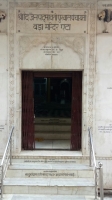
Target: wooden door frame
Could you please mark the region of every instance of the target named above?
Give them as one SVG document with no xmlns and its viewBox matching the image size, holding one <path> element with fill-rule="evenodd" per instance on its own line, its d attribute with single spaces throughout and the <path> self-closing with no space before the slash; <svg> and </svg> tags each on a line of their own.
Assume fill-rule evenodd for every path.
<svg viewBox="0 0 112 200">
<path fill-rule="evenodd" d="M 33 75 L 36 79 L 36 77 L 46 78 L 44 77 L 49 78 L 65 78 L 72 77 L 72 72 L 66 72 L 68 71 L 64 72 L 61 71 L 59 72 L 60 71 L 56 72 L 52 71 L 54 72 L 50 71 L 52 72 L 45 71 L 47 72 L 43 71 L 45 72 L 34 72 Z"/>
<path fill-rule="evenodd" d="M 38 71 L 34 72 L 36 71 L 31 72 L 33 71 L 28 71 L 33 73 L 33 76 L 34 78 L 39 77 L 46 78 L 44 77 L 50 78 L 54 78 L 52 77 L 57 78 L 68 78 L 69 77 L 73 78 L 73 74 L 76 73 L 74 74 L 79 73 L 80 73 L 82 77 L 82 71 L 69 71 L 71 72 L 67 71 L 45 71 L 47 72 L 43 71 L 44 72 L 40 71 L 36 72 Z M 81 135 L 80 139 L 81 141 L 82 135 L 82 112 L 80 118 L 81 116 Z M 80 140 L 80 148 L 78 149 L 70 149 L 73 150 L 81 150 L 81 145 L 82 145 Z M 81 104 L 81 111 L 82 109 L 82 102 Z M 82 98 L 82 93 L 81 94 L 81 100 Z M 82 82 L 82 78 L 81 76 L 81 80 Z M 72 114 L 71 112 L 71 116 L 72 118 Z M 72 113 L 72 108 L 71 111 Z M 80 90 L 82 91 L 82 89 Z M 72 86 L 73 88 L 73 85 Z M 72 133 L 72 130 L 71 131 Z"/>
</svg>

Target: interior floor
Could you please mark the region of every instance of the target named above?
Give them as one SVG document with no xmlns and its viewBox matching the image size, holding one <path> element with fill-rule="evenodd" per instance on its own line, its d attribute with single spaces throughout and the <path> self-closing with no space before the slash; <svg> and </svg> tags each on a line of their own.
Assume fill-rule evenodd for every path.
<svg viewBox="0 0 112 200">
<path fill-rule="evenodd" d="M 70 150 L 70 140 L 45 140 L 41 141 L 36 141 L 35 144 L 35 149 L 49 149 L 52 150 L 50 149 L 56 150 L 60 149 L 61 150 Z"/>
</svg>

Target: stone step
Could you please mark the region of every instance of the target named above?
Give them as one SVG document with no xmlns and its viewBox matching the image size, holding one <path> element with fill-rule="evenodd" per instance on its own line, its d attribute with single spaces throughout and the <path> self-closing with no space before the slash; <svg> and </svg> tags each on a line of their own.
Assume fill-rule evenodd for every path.
<svg viewBox="0 0 112 200">
<path fill-rule="evenodd" d="M 63 200 L 61 199 L 68 200 L 94 200 L 94 196 L 76 195 L 41 195 L 31 194 L 33 195 L 29 194 L 28 195 L 26 194 L 7 194 L 6 196 L 6 193 L 3 197 L 4 200 Z"/>
<path fill-rule="evenodd" d="M 34 126 L 34 130 L 40 132 L 38 131 L 43 131 L 44 132 L 45 131 L 52 132 L 50 131 L 54 132 L 59 131 L 60 132 L 64 131 L 67 132 L 71 132 L 71 125 L 67 124 L 62 125 L 61 123 L 61 125 L 57 124 L 58 125 L 54 124 L 55 125 L 49 124 L 44 124 L 46 125 L 40 124 L 35 124 Z"/>
<path fill-rule="evenodd" d="M 63 150 L 70 150 L 70 140 L 64 139 L 66 140 L 55 140 L 57 139 L 51 140 L 42 140 L 42 138 L 38 138 L 36 139 L 35 140 L 35 149 L 41 150 L 42 149 L 46 150 L 45 149 L 49 150 L 47 149 L 52 150 L 60 150 L 58 149 Z"/>
<path fill-rule="evenodd" d="M 76 158 L 69 158 L 65 157 L 67 158 L 63 158 L 55 157 L 55 158 L 51 156 L 47 157 L 41 157 L 33 156 L 35 157 L 29 156 L 22 157 L 16 156 L 13 155 L 13 163 L 22 163 L 20 164 L 27 163 L 31 163 L 35 164 L 38 163 L 36 164 L 43 163 L 61 163 L 59 164 L 67 163 L 71 164 L 72 163 L 77 164 L 75 163 L 79 164 L 83 163 L 84 164 L 88 164 L 89 167 L 89 160 L 87 156 L 87 158 L 83 160 L 83 158 L 78 158 L 80 157 Z M 39 151 L 41 151 L 40 149 Z"/>
<path fill-rule="evenodd" d="M 42 140 L 64 140 L 72 138 L 71 137 L 71 133 L 69 132 L 64 132 L 66 133 L 60 132 L 50 132 L 52 133 L 46 132 L 35 132 L 35 137 L 38 141 L 39 139 Z"/>
<path fill-rule="evenodd" d="M 94 184 L 94 180 L 90 178 L 65 178 L 58 178 L 60 179 L 52 178 L 26 178 L 6 178 L 4 181 L 4 194 L 49 194 L 54 195 L 52 194 L 63 195 L 94 195 L 94 189 L 95 191 Z"/>
<path fill-rule="evenodd" d="M 71 118 L 50 118 L 46 117 L 48 118 L 35 118 L 34 122 L 35 120 L 35 124 L 71 124 Z"/>
<path fill-rule="evenodd" d="M 69 178 L 67 177 L 74 178 L 93 178 L 94 175 L 93 172 L 92 168 L 87 166 L 88 165 L 74 164 L 54 164 L 49 164 L 45 163 L 43 164 L 14 164 L 11 166 L 9 166 L 6 176 L 7 177 L 12 177 L 31 178 L 39 178 L 45 177 L 56 178 Z"/>
<path fill-rule="evenodd" d="M 60 166 L 63 163 L 71 163 L 88 164 L 89 166 L 89 157 L 87 156 L 82 156 L 82 155 L 81 151 L 66 151 L 60 150 L 62 151 L 54 150 L 56 151 L 42 150 L 38 150 L 36 151 L 22 151 L 21 153 L 13 155 L 13 163 L 34 163 L 32 164 L 41 163 L 60 163 Z"/>
<path fill-rule="evenodd" d="M 48 131 L 44 130 L 46 131 L 35 131 L 36 134 L 44 134 L 48 135 L 49 134 L 53 134 L 54 135 L 55 134 L 60 135 L 61 134 L 70 135 L 71 133 L 71 131 Z"/>
</svg>

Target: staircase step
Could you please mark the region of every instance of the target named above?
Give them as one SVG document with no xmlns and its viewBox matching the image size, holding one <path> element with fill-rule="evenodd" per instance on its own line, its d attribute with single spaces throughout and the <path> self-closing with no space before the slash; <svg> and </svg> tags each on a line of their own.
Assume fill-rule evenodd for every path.
<svg viewBox="0 0 112 200">
<path fill-rule="evenodd" d="M 61 132 L 50 132 L 52 133 L 46 132 L 35 132 L 35 137 L 38 141 L 39 139 L 42 140 L 64 140 L 69 139 L 69 141 L 71 137 L 71 133 L 69 132 L 63 132 L 65 133 Z"/>
<path fill-rule="evenodd" d="M 53 163 L 49 164 L 48 163 L 40 164 L 35 164 L 35 165 L 32 163 L 26 164 L 25 162 L 24 164 L 18 163 L 14 164 L 13 162 L 13 165 L 9 166 L 9 169 L 68 169 L 72 170 L 70 169 L 75 170 L 73 169 L 78 170 L 91 170 L 92 172 L 92 168 L 87 165 L 83 164 L 74 164 L 70 163 L 60 164 L 62 165 Z"/>
<path fill-rule="evenodd" d="M 35 124 L 34 128 L 36 132 L 37 131 L 69 131 L 70 133 L 71 129 L 71 125 L 66 124 L 62 125 L 56 124 L 58 125 L 54 124 L 55 125 L 49 124 L 44 125 L 42 124 Z"/>
<path fill-rule="evenodd" d="M 65 178 L 71 177 L 72 178 L 92 178 L 93 176 L 93 172 L 92 168 L 88 167 L 87 165 L 75 164 L 68 164 L 70 163 L 62 164 L 53 164 L 55 163 L 50 164 L 46 163 L 42 164 L 27 164 L 23 163 L 25 164 L 14 164 L 11 166 L 9 166 L 9 168 L 7 172 L 6 177 L 22 177 L 27 178 L 31 177 L 33 178 L 42 177 L 46 177 Z"/>
<path fill-rule="evenodd" d="M 10 194 L 8 195 L 4 195 L 4 198 L 2 199 L 7 200 L 63 200 L 61 199 L 68 200 L 94 200 L 94 196 L 89 196 L 89 197 L 82 195 L 35 195 L 37 194 L 33 195 L 29 194 L 30 195 L 25 194 L 27 195 L 23 194 L 13 194 L 15 195 Z"/>
<path fill-rule="evenodd" d="M 59 134 L 57 135 L 64 134 L 71 134 L 71 132 L 69 131 L 48 131 L 44 130 L 46 131 L 35 131 L 35 134 L 47 134 L 45 135 L 50 134 Z"/>
<path fill-rule="evenodd" d="M 4 193 L 7 194 L 57 194 L 64 195 L 62 194 L 73 195 L 94 195 L 94 180 L 91 178 L 65 178 L 67 179 L 61 178 L 58 179 L 54 178 L 26 178 L 6 178 L 4 181 Z"/>
<path fill-rule="evenodd" d="M 50 118 L 46 117 L 48 118 L 35 118 L 35 123 L 38 124 L 38 123 L 41 124 L 55 124 L 53 123 L 58 124 L 71 124 L 71 118 Z"/>
<path fill-rule="evenodd" d="M 66 151 L 60 150 L 62 151 L 57 150 L 53 151 L 45 150 L 40 150 L 36 151 L 23 151 L 19 154 L 17 154 L 13 155 L 13 163 L 21 163 L 21 164 L 25 163 L 29 164 L 30 163 L 36 164 L 41 163 L 51 163 L 60 164 L 60 165 L 64 163 L 85 164 L 89 165 L 89 157 L 87 156 L 82 156 L 82 153 L 79 151 Z"/>
</svg>

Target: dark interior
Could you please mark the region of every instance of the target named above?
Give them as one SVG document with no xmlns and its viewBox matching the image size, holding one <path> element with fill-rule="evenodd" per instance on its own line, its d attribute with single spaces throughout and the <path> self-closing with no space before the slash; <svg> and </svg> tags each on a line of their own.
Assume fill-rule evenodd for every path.
<svg viewBox="0 0 112 200">
<path fill-rule="evenodd" d="M 72 84 L 72 78 L 42 78 L 38 77 L 40 78 L 34 78 L 34 111 L 35 117 L 45 117 L 62 118 L 70 118 L 71 116 L 71 110 Z"/>
</svg>

